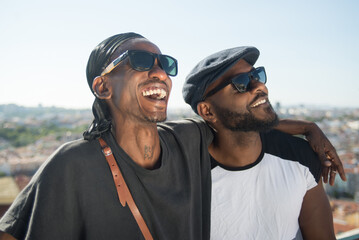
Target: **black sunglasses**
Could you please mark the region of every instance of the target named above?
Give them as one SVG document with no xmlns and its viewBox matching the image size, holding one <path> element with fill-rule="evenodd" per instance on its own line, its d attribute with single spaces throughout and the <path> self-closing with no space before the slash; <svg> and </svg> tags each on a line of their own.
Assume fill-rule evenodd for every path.
<svg viewBox="0 0 359 240">
<path fill-rule="evenodd" d="M 101 77 L 111 72 L 114 68 L 118 66 L 120 62 L 124 60 L 128 55 L 129 61 L 132 68 L 137 71 L 148 71 L 152 68 L 154 64 L 156 59 L 158 59 L 159 66 L 165 71 L 167 75 L 172 76 L 176 76 L 178 71 L 177 60 L 171 56 L 159 54 L 141 50 L 128 50 L 122 54 L 110 63 L 104 70 L 101 74 Z"/>
<path fill-rule="evenodd" d="M 267 82 L 266 72 L 265 71 L 264 67 L 259 67 L 247 73 L 240 74 L 234 77 L 229 81 L 224 81 L 205 95 L 202 100 L 204 100 L 208 97 L 213 95 L 217 92 L 225 87 L 230 84 L 233 84 L 236 89 L 241 93 L 248 91 L 249 86 L 250 82 L 252 79 L 256 81 L 258 81 L 264 84 Z"/>
</svg>

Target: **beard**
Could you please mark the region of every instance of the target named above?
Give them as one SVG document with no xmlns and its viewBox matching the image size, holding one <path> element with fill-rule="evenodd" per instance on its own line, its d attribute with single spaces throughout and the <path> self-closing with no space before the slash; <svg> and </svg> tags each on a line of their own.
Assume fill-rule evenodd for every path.
<svg viewBox="0 0 359 240">
<path fill-rule="evenodd" d="M 247 132 L 251 131 L 260 132 L 265 132 L 270 130 L 278 124 L 279 120 L 277 115 L 271 105 L 264 110 L 267 114 L 266 119 L 260 119 L 256 118 L 254 114 L 251 111 L 251 109 L 247 109 L 248 112 L 241 113 L 232 111 L 226 108 L 220 107 L 212 102 L 212 106 L 213 106 L 216 113 L 217 113 L 217 117 L 224 127 L 232 131 L 240 131 Z"/>
<path fill-rule="evenodd" d="M 167 118 L 166 113 L 165 115 L 153 116 L 145 116 L 145 118 L 148 122 L 155 123 L 164 122 Z"/>
</svg>

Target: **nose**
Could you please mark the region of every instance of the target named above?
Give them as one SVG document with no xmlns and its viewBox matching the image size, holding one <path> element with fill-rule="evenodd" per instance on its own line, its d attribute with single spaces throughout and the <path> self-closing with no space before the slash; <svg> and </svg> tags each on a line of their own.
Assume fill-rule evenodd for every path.
<svg viewBox="0 0 359 240">
<path fill-rule="evenodd" d="M 163 81 L 169 78 L 166 72 L 160 67 L 158 59 L 156 58 L 154 65 L 150 71 L 149 69 L 149 77 L 152 78 L 156 78 Z"/>
<path fill-rule="evenodd" d="M 259 92 L 263 92 L 267 94 L 268 94 L 268 90 L 265 84 L 263 83 L 252 79 L 250 83 L 249 93 L 250 91 L 253 94 L 255 94 Z"/>
</svg>

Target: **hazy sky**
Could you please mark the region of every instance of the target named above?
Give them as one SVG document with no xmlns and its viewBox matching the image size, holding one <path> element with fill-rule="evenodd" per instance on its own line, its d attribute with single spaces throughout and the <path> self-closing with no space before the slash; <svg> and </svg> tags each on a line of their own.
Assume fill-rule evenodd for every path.
<svg viewBox="0 0 359 240">
<path fill-rule="evenodd" d="M 107 37 L 123 32 L 133 31 L 141 34 L 160 47 L 163 53 L 174 56 L 179 62 L 179 73 L 177 77 L 172 78 L 173 84 L 170 103 L 170 108 L 187 107 L 182 98 L 182 87 L 185 77 L 197 62 L 212 53 L 227 48 L 245 45 L 255 46 L 262 52 L 256 66 L 265 65 L 268 77 L 269 96 L 272 103 L 279 102 L 283 105 L 303 104 L 345 107 L 359 107 L 359 4 L 359 0 L 273 1 L 234 0 L 230 1 L 197 1 L 193 0 L 163 1 L 134 0 L 130 1 L 88 0 L 84 1 L 66 0 L 57 1 L 19 0 L 10 1 L 0 0 L 0 104 L 13 103 L 28 106 L 44 105 L 77 108 L 91 108 L 93 98 L 86 81 L 85 70 L 89 54 L 96 45 Z"/>
</svg>

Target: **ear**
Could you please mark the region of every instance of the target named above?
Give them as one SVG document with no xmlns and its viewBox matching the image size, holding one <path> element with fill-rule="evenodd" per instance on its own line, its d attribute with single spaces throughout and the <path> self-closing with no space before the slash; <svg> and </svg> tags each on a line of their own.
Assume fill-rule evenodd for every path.
<svg viewBox="0 0 359 240">
<path fill-rule="evenodd" d="M 101 76 L 97 76 L 94 80 L 92 86 L 92 88 L 96 97 L 100 99 L 107 99 L 111 98 L 111 92 L 109 88 L 108 87 L 105 77 Z"/>
<path fill-rule="evenodd" d="M 209 102 L 204 101 L 197 103 L 197 111 L 200 116 L 207 122 L 212 123 L 216 122 L 216 120 L 215 116 L 211 110 L 211 106 Z"/>
</svg>

